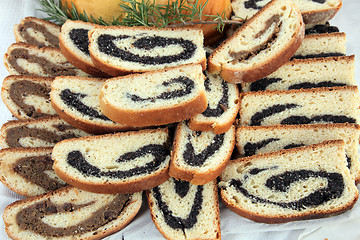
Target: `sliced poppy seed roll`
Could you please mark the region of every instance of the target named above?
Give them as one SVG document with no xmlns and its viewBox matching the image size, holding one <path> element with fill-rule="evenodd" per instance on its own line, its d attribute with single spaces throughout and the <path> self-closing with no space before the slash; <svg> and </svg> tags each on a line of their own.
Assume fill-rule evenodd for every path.
<svg viewBox="0 0 360 240">
<path fill-rule="evenodd" d="M 341 7 L 342 5 L 342 0 L 291 0 L 299 9 L 306 24 L 314 24 L 328 21 L 329 20 L 334 17 Z M 256 13 L 272 0 L 233 0 L 232 5 L 233 11 L 235 16 L 240 17 L 244 19 L 252 17 Z"/>
<path fill-rule="evenodd" d="M 208 71 L 213 74 L 219 74 L 224 80 L 232 83 L 251 82 L 258 80 L 268 75 L 273 72 L 290 59 L 299 47 L 304 37 L 305 27 L 300 12 L 290 0 L 273 0 L 263 8 L 255 15 L 238 28 L 232 36 L 227 39 L 218 47 L 213 52 L 208 59 Z"/>
<path fill-rule="evenodd" d="M 105 77 L 110 76 L 96 68 L 91 59 L 89 49 L 89 43 L 88 32 L 95 27 L 100 25 L 93 24 L 88 22 L 78 21 L 74 21 L 68 20 L 62 25 L 61 29 L 61 33 L 59 37 L 61 52 L 68 60 L 71 64 L 85 72 L 90 74 L 94 76 Z"/>
<path fill-rule="evenodd" d="M 220 134 L 216 134 L 211 131 L 204 132 L 191 130 L 184 121 L 178 124 L 176 131 L 169 172 L 170 176 L 174 177 L 174 178 L 188 181 L 193 184 L 205 184 L 213 180 L 221 174 L 230 159 L 235 143 L 235 128 L 233 125 L 227 132 Z"/>
<path fill-rule="evenodd" d="M 4 61 L 5 66 L 11 75 L 28 75 L 45 77 L 68 76 L 80 76 L 89 77 L 90 75 L 76 68 L 71 64 L 68 61 L 65 56 L 61 53 L 60 49 L 51 47 L 44 47 L 40 48 L 34 45 L 23 43 L 13 43 L 8 49 L 6 54 L 5 52 Z"/>
<path fill-rule="evenodd" d="M 112 134 L 80 138 L 69 141 L 63 141 L 54 146 L 52 157 L 54 161 L 54 168 L 57 175 L 66 182 L 83 190 L 100 193 L 131 193 L 149 189 L 166 181 L 169 177 L 168 170 L 170 158 L 169 139 L 168 129 L 151 129 L 139 131 Z"/>
<path fill-rule="evenodd" d="M 236 145 L 239 153 L 243 156 L 250 156 L 263 153 L 277 151 L 282 149 L 286 149 L 320 143 L 327 140 L 336 140 L 341 139 L 345 141 L 345 146 L 347 165 L 353 178 L 354 178 L 357 183 L 360 179 L 360 169 L 358 148 L 360 133 L 359 125 L 353 124 L 309 124 L 305 125 L 287 125 L 265 126 L 248 126 L 238 127 L 236 131 Z"/>
<path fill-rule="evenodd" d="M 1 91 L 1 96 L 4 103 L 13 115 L 19 119 L 23 120 L 28 119 L 33 119 L 37 118 L 57 115 L 56 111 L 51 107 L 50 96 L 51 84 L 54 79 L 50 78 L 39 77 L 23 75 L 10 75 L 4 79 Z"/>
<path fill-rule="evenodd" d="M 162 29 L 142 27 L 97 27 L 89 32 L 90 45 L 89 48 L 91 57 L 94 64 L 101 70 L 113 76 L 118 76 L 133 73 L 147 72 L 187 64 L 201 64 L 204 71 L 206 67 L 206 58 L 203 46 L 203 34 L 201 30 L 190 28 L 162 28 Z"/>
<path fill-rule="evenodd" d="M 51 85 L 51 104 L 59 115 L 63 119 L 73 126 L 86 132 L 94 134 L 98 134 L 122 131 L 133 130 L 134 128 L 126 125 L 115 123 L 104 115 L 101 110 L 99 100 L 100 89 L 105 80 L 106 79 L 86 78 L 70 76 L 62 76 L 56 78 Z"/>
<path fill-rule="evenodd" d="M 21 20 L 20 24 L 16 24 L 14 28 L 14 33 L 16 42 L 22 42 L 34 45 L 40 47 L 46 46 L 59 48 L 59 42 L 60 26 L 48 21 L 41 19 L 33 17 L 26 17 L 25 19 Z"/>
<path fill-rule="evenodd" d="M 0 145 L 3 148 L 26 147 L 53 147 L 56 143 L 65 139 L 82 137 L 84 136 L 88 136 L 89 134 L 75 128 L 67 123 L 58 116 L 52 117 L 47 117 L 36 119 L 25 120 L 21 121 L 14 120 L 3 124 L 1 128 Z"/>
<path fill-rule="evenodd" d="M 32 196 L 36 196 L 48 192 L 53 191 L 66 185 L 66 183 L 59 178 L 58 178 L 53 169 L 53 161 L 51 157 L 52 148 L 9 148 L 0 150 L 0 181 L 6 186 L 18 194 L 29 197 Z"/>
<path fill-rule="evenodd" d="M 231 210 L 244 217 L 255 221 L 269 223 L 279 223 L 300 220 L 326 217 L 336 215 L 351 209 L 358 199 L 358 191 L 346 165 L 344 143 L 341 139 L 313 145 L 257 155 L 231 161 L 220 177 L 221 198 Z"/>
<path fill-rule="evenodd" d="M 200 65 L 186 65 L 159 71 L 155 71 L 141 74 L 135 74 L 109 79 L 102 86 L 100 94 L 100 106 L 103 113 L 112 120 L 119 123 L 138 127 L 169 124 L 191 118 L 207 109 L 207 98 L 205 93 L 204 82 L 205 77 L 203 73 Z"/>
<path fill-rule="evenodd" d="M 101 239 L 122 229 L 131 222 L 138 212 L 142 203 L 142 193 L 126 194 L 99 194 L 91 193 L 72 187 L 65 187 L 47 194 L 18 201 L 10 205 L 5 209 L 3 217 L 5 224 L 5 230 L 11 239 L 46 240 L 50 239 L 59 240 L 76 240 L 85 239 L 90 240 Z"/>
<path fill-rule="evenodd" d="M 286 90 L 306 88 L 329 87 L 352 85 L 356 85 L 355 74 L 355 55 L 349 56 L 308 59 L 294 59 L 286 63 L 273 73 L 257 81 L 250 83 L 241 83 L 243 93 L 244 92 L 270 90 Z"/>
<path fill-rule="evenodd" d="M 192 130 L 201 131 L 212 131 L 217 134 L 223 133 L 229 130 L 233 123 L 237 115 L 239 108 L 239 91 L 236 85 L 231 83 L 225 82 L 219 75 L 215 75 L 205 72 L 206 75 L 205 86 L 206 95 L 208 100 L 208 104 L 207 109 L 203 112 L 191 118 L 189 122 L 189 126 Z"/>
<path fill-rule="evenodd" d="M 347 86 L 343 87 L 302 89 L 278 91 L 265 91 L 240 93 L 240 125 L 249 126 L 271 125 L 284 124 L 282 125 L 303 124 L 328 123 L 360 123 L 359 114 L 360 98 L 357 86 Z"/>
<path fill-rule="evenodd" d="M 152 219 L 156 227 L 166 239 L 175 239 L 179 240 L 192 239 L 197 239 L 201 236 L 202 239 L 216 240 L 221 239 L 220 220 L 218 200 L 218 192 L 215 180 L 204 185 L 194 185 L 185 181 L 181 181 L 171 178 L 168 181 L 148 191 L 147 190 L 148 201 Z"/>
</svg>

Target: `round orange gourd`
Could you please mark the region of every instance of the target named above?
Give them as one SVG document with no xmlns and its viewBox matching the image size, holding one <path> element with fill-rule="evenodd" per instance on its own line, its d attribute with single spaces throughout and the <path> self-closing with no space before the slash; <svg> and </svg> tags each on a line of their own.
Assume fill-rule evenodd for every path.
<svg viewBox="0 0 360 240">
<path fill-rule="evenodd" d="M 121 12 L 122 10 L 119 4 L 121 0 L 61 0 L 62 4 L 66 5 L 71 8 L 71 1 L 78 11 L 82 13 L 84 10 L 88 16 L 92 16 L 96 19 L 101 18 L 107 22 L 111 22 L 113 19 L 122 18 Z M 203 11 L 204 14 L 209 15 L 214 15 L 221 14 L 225 10 L 227 18 L 229 18 L 231 14 L 231 0 L 209 0 L 208 1 Z M 214 27 L 216 25 L 210 24 L 195 25 L 200 28 L 204 31 L 205 40 L 207 44 L 211 43 L 221 38 L 221 34 L 218 33 Z M 155 0 L 155 4 L 167 4 L 169 0 Z M 197 0 L 187 0 L 188 3 L 194 4 Z M 207 0 L 198 0 L 199 4 L 204 4 Z"/>
</svg>

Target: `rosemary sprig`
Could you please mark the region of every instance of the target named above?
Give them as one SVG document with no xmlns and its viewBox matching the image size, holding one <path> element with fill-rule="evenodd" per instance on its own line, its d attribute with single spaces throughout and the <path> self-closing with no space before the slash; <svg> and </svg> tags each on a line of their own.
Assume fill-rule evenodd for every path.
<svg viewBox="0 0 360 240">
<path fill-rule="evenodd" d="M 69 6 L 65 6 L 61 4 L 61 1 L 51 0 L 40 0 L 42 7 L 40 10 L 48 14 L 47 20 L 53 21 L 59 24 L 63 24 L 67 19 L 75 20 L 90 21 L 102 25 L 140 26 L 156 27 L 160 28 L 172 26 L 171 27 L 187 26 L 199 24 L 216 24 L 216 27 L 220 32 L 224 30 L 225 24 L 241 24 L 244 20 L 231 20 L 227 19 L 225 9 L 221 14 L 213 15 L 207 15 L 203 13 L 203 11 L 208 1 L 202 4 L 197 0 L 192 5 L 185 0 L 168 0 L 168 4 L 156 4 L 154 0 L 143 0 L 139 1 L 133 0 L 123 0 L 118 4 L 122 9 L 123 18 L 114 19 L 110 22 L 106 22 L 102 18 L 96 19 L 92 16 L 89 16 L 85 11 L 79 12 L 76 8 L 73 3 Z"/>
</svg>

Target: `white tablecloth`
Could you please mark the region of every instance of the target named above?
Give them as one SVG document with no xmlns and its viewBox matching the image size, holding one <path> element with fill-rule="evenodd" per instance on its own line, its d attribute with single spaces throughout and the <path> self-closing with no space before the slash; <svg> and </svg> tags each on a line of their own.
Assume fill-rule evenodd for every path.
<svg viewBox="0 0 360 240">
<path fill-rule="evenodd" d="M 238 216 L 227 209 L 221 204 L 221 217 L 222 239 L 228 240 L 239 239 L 245 240 L 270 239 L 282 239 L 286 240 L 299 239 L 303 240 L 320 239 L 336 240 L 343 239 L 351 240 L 360 239 L 360 200 L 352 210 L 339 216 L 324 219 L 272 225 L 256 223 Z M 35 10 L 39 8 L 39 4 L 37 0 L 0 0 L 0 56 L 3 56 L 10 44 L 14 42 L 13 30 L 14 24 L 18 23 L 21 19 L 27 16 L 35 16 L 39 17 L 44 16 L 42 12 Z M 347 54 L 360 54 L 360 0 L 344 0 L 343 6 L 338 15 L 331 21 L 332 25 L 336 25 L 347 34 Z M 163 239 L 162 235 L 158 232 L 151 220 L 149 211 L 146 203 L 144 203 L 140 212 L 131 224 L 121 231 L 107 238 L 113 240 L 118 239 L 122 239 L 122 235 L 126 240 L 146 239 Z M 0 183 L 0 212 L 3 213 L 5 207 L 16 200 L 23 198 L 9 190 Z M 0 104 L 0 125 L 12 118 L 10 113 L 1 101 Z M 9 239 L 4 230 L 4 223 L 0 219 L 0 239 L 3 240 Z M 0 64 L 0 79 L 1 81 L 9 74 L 3 65 L 4 64 Z M 357 56 L 356 69 L 356 78 L 359 85 L 360 79 L 360 64 Z"/>
</svg>

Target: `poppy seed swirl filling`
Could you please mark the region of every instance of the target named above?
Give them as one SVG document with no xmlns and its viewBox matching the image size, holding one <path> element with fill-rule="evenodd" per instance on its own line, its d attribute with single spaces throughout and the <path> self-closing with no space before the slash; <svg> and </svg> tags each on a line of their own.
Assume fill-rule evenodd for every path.
<svg viewBox="0 0 360 240">
<path fill-rule="evenodd" d="M 168 149 L 164 145 L 156 144 L 150 144 L 142 147 L 135 151 L 122 154 L 116 161 L 117 163 L 135 161 L 139 158 L 148 155 L 152 155 L 153 157 L 152 161 L 148 162 L 142 166 L 136 166 L 128 170 L 111 170 L 105 171 L 94 165 L 88 162 L 82 153 L 78 150 L 74 150 L 68 153 L 66 160 L 68 164 L 74 168 L 83 175 L 88 176 L 99 178 L 103 177 L 107 177 L 113 179 L 122 179 L 151 173 L 157 170 L 168 158 L 170 154 Z"/>
<path fill-rule="evenodd" d="M 159 209 L 162 213 L 165 221 L 168 226 L 174 229 L 191 229 L 197 222 L 197 218 L 202 208 L 203 198 L 203 186 L 201 185 L 196 186 L 196 191 L 191 208 L 190 212 L 188 213 L 186 218 L 179 217 L 175 216 L 166 203 L 163 199 L 162 191 L 160 187 L 156 187 L 152 189 L 152 193 L 155 199 Z M 186 191 L 179 192 L 177 191 L 176 192 L 182 199 L 187 195 L 189 190 L 189 183 L 182 181 L 180 182 L 175 180 L 175 185 L 174 187 L 176 191 L 180 186 L 176 186 L 181 183 L 181 188 L 183 188 L 187 183 L 188 187 L 185 186 Z"/>
<path fill-rule="evenodd" d="M 86 97 L 87 95 L 88 94 L 78 93 L 73 92 L 69 89 L 65 89 L 60 92 L 60 97 L 64 104 L 68 106 L 69 108 L 74 109 L 82 114 L 90 117 L 91 118 L 96 118 L 105 121 L 112 121 L 102 114 L 97 110 L 94 108 L 83 103 L 82 99 Z"/>
<path fill-rule="evenodd" d="M 221 94 L 222 97 L 221 98 L 217 103 L 215 107 L 216 108 L 211 108 L 208 102 L 208 106 L 207 109 L 202 113 L 200 113 L 206 117 L 220 117 L 225 111 L 229 106 L 229 89 L 227 83 L 224 81 L 222 81 L 221 84 L 222 93 Z M 209 78 L 206 78 L 205 83 L 204 81 L 205 89 L 208 93 L 209 92 L 211 91 Z"/>
<path fill-rule="evenodd" d="M 114 57 L 119 58 L 124 61 L 139 63 L 139 64 L 152 65 L 168 64 L 177 62 L 183 60 L 188 60 L 194 55 L 197 48 L 195 44 L 192 41 L 181 38 L 174 38 L 155 36 L 146 36 L 142 35 L 134 36 L 124 35 L 114 36 L 107 34 L 103 34 L 98 37 L 96 42 L 98 46 L 100 52 Z M 158 48 L 165 48 L 172 45 L 180 46 L 183 50 L 179 53 L 174 55 L 160 56 L 141 56 L 138 54 L 130 52 L 130 49 L 133 48 L 140 50 L 147 50 L 147 51 Z M 121 49 L 116 45 L 121 43 L 121 41 L 126 39 L 128 40 L 131 38 L 135 39 L 128 48 Z"/>
<path fill-rule="evenodd" d="M 89 56 L 90 56 L 89 47 L 89 42 L 88 33 L 89 31 L 90 30 L 78 28 L 80 29 L 73 29 L 69 32 L 69 36 L 75 46 L 82 52 Z"/>
<path fill-rule="evenodd" d="M 324 204 L 333 199 L 340 198 L 344 192 L 345 186 L 344 180 L 342 175 L 338 173 L 331 173 L 324 171 L 301 170 L 287 171 L 276 175 L 272 175 L 266 171 L 277 169 L 273 167 L 261 169 L 255 168 L 250 170 L 243 175 L 243 180 L 237 179 L 231 179 L 228 186 L 235 188 L 237 192 L 243 194 L 246 198 L 250 199 L 253 204 L 259 203 L 275 205 L 282 208 L 300 211 L 308 208 L 312 208 Z M 265 192 L 271 192 L 275 195 L 285 194 L 286 196 L 290 195 L 291 188 L 296 185 L 302 182 L 307 181 L 313 182 L 317 179 L 327 182 L 326 184 L 315 187 L 305 196 L 299 197 L 301 198 L 293 197 L 290 201 L 282 200 L 277 201 L 266 198 L 266 196 L 260 196 L 254 192 L 250 183 L 252 178 L 256 178 L 259 173 L 262 173 L 262 176 L 268 176 L 264 183 L 264 185 L 259 187 L 264 189 Z"/>
<path fill-rule="evenodd" d="M 174 78 L 164 82 L 158 87 L 163 86 L 167 88 L 167 90 L 173 85 L 174 86 L 180 85 L 180 89 L 176 89 L 172 91 L 168 91 L 162 93 L 157 96 L 153 97 L 142 97 L 138 95 L 129 93 L 125 93 L 127 98 L 131 99 L 131 101 L 136 102 L 142 102 L 147 101 L 154 102 L 157 100 L 167 100 L 171 99 L 178 98 L 191 94 L 195 87 L 195 84 L 193 80 L 189 78 L 184 76 L 179 76 L 181 77 Z"/>
</svg>

